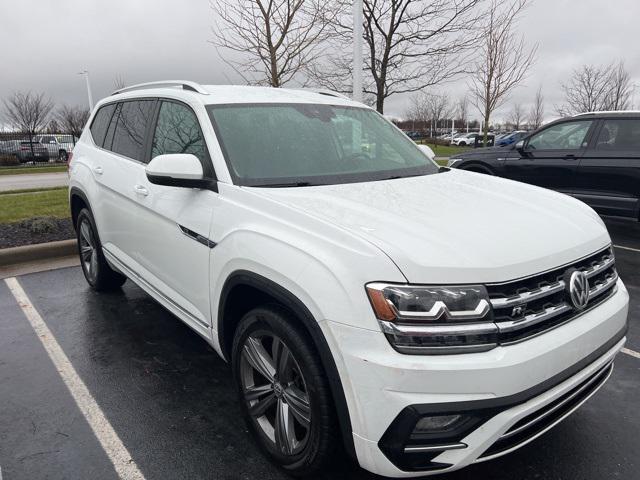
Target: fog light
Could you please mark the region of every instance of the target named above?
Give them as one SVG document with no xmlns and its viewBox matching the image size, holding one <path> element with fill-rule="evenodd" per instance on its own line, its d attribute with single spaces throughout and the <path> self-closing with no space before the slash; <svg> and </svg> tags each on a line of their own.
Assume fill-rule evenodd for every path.
<svg viewBox="0 0 640 480">
<path fill-rule="evenodd" d="M 429 433 L 446 430 L 456 424 L 463 417 L 460 415 L 441 415 L 439 416 L 430 416 L 421 418 L 416 424 L 413 432 L 414 434 Z"/>
</svg>

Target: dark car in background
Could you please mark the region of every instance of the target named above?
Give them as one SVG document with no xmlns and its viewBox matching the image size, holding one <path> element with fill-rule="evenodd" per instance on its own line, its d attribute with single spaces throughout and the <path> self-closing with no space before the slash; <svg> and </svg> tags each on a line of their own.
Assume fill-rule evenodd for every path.
<svg viewBox="0 0 640 480">
<path fill-rule="evenodd" d="M 495 145 L 498 146 L 505 146 L 517 143 L 520 140 L 526 137 L 528 133 L 527 131 L 518 130 L 507 134 L 500 137 L 501 138 L 496 138 Z"/>
<path fill-rule="evenodd" d="M 38 142 L 21 141 L 16 152 L 16 156 L 20 163 L 37 162 L 48 162 L 50 157 L 48 149 L 45 146 Z"/>
<path fill-rule="evenodd" d="M 640 219 L 640 112 L 593 112 L 562 119 L 548 124 L 511 146 L 480 149 L 457 154 L 448 161 L 450 167 L 499 176 L 551 189 L 571 195 L 585 202 L 601 214 Z"/>
</svg>

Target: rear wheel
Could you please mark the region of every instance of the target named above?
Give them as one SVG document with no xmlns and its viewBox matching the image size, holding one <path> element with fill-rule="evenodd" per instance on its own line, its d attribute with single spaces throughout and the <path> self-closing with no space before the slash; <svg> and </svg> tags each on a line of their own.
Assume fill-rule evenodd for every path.
<svg viewBox="0 0 640 480">
<path fill-rule="evenodd" d="M 58 154 L 58 161 L 62 162 L 66 162 L 68 158 L 68 153 L 64 150 L 60 150 Z"/>
<path fill-rule="evenodd" d="M 325 467 L 331 458 L 336 444 L 337 426 L 329 389 L 322 367 L 309 340 L 295 326 L 298 320 L 286 310 L 275 304 L 251 310 L 242 318 L 235 335 L 232 356 L 234 376 L 239 387 L 243 411 L 251 432 L 262 448 L 272 460 L 292 474 L 299 476 L 310 475 Z"/>
<path fill-rule="evenodd" d="M 114 271 L 107 263 L 102 251 L 102 247 L 95 227 L 95 223 L 91 213 L 88 209 L 84 208 L 80 212 L 77 219 L 76 230 L 81 266 L 85 277 L 90 286 L 97 291 L 102 291 L 115 289 L 121 286 L 126 281 L 126 277 L 119 273 Z"/>
</svg>

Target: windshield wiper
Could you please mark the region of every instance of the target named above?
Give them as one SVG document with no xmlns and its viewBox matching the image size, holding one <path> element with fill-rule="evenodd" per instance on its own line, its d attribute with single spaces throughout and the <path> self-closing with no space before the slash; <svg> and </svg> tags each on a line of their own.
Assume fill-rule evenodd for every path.
<svg viewBox="0 0 640 480">
<path fill-rule="evenodd" d="M 326 185 L 326 184 L 307 182 L 309 181 L 299 181 L 301 182 L 280 183 L 268 184 L 256 185 L 257 187 L 268 188 L 275 188 L 296 187 L 302 187 L 313 186 Z"/>
</svg>

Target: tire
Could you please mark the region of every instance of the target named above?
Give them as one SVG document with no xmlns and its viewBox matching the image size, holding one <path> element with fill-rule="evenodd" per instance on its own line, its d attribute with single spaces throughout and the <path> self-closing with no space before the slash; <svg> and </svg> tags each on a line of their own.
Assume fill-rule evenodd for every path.
<svg viewBox="0 0 640 480">
<path fill-rule="evenodd" d="M 337 420 L 327 379 L 317 354 L 310 341 L 299 329 L 300 321 L 287 310 L 276 304 L 271 304 L 251 310 L 242 318 L 235 333 L 232 352 L 232 363 L 233 373 L 238 389 L 242 411 L 250 431 L 257 442 L 270 459 L 290 474 L 303 477 L 313 475 L 327 467 L 330 461 L 335 461 L 334 448 L 339 444 Z M 278 428 L 278 419 L 290 428 L 285 431 Z M 252 393 L 254 398 L 247 398 Z"/>
<path fill-rule="evenodd" d="M 458 143 L 458 146 L 465 146 L 467 145 L 466 142 L 462 141 L 463 142 Z"/>
<path fill-rule="evenodd" d="M 58 153 L 58 161 L 62 162 L 66 162 L 68 158 L 68 153 L 64 150 L 60 150 Z"/>
<path fill-rule="evenodd" d="M 93 289 L 97 291 L 107 291 L 116 289 L 122 286 L 126 280 L 125 276 L 113 270 L 107 263 L 103 253 L 102 248 L 93 217 L 91 213 L 87 208 L 83 208 L 77 217 L 76 230 L 78 249 L 82 269 L 86 280 Z"/>
</svg>

